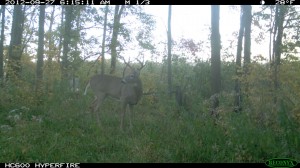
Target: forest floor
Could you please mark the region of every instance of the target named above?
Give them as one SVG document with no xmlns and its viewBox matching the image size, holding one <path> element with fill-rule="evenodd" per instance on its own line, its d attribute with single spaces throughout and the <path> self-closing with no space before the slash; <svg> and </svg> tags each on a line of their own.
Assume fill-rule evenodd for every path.
<svg viewBox="0 0 300 168">
<path fill-rule="evenodd" d="M 59 96 L 47 97 L 47 100 L 39 107 L 28 107 L 24 105 L 14 108 L 8 106 L 2 108 L 0 120 L 1 125 L 0 148 L 0 162 L 75 162 L 79 163 L 94 162 L 205 162 L 213 163 L 226 162 L 257 162 L 264 163 L 271 158 L 289 158 L 300 161 L 300 139 L 299 128 L 295 128 L 290 125 L 282 126 L 277 123 L 254 121 L 251 112 L 235 113 L 225 109 L 221 110 L 219 118 L 215 118 L 211 116 L 208 110 L 195 108 L 190 111 L 179 110 L 174 102 L 167 101 L 150 106 L 143 101 L 134 107 L 133 128 L 129 127 L 128 112 L 126 116 L 124 130 L 120 130 L 120 114 L 117 101 L 107 100 L 101 108 L 100 119 L 100 125 L 88 108 L 93 96 Z"/>
</svg>

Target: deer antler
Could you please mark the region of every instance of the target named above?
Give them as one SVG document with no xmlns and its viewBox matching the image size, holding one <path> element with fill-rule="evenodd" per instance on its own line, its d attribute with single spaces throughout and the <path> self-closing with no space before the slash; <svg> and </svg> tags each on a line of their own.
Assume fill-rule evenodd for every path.
<svg viewBox="0 0 300 168">
<path fill-rule="evenodd" d="M 139 67 L 138 70 L 139 72 L 143 67 L 144 69 L 145 63 L 144 64 L 144 59 L 143 57 L 143 62 L 141 61 L 137 58 L 136 59 L 141 65 L 140 69 Z"/>
<path fill-rule="evenodd" d="M 126 62 L 125 58 L 123 56 L 119 56 L 119 58 L 121 58 L 125 64 L 126 65 L 123 71 L 123 79 L 125 75 L 125 71 L 127 67 L 127 66 L 132 69 L 134 69 L 129 63 L 130 61 L 129 59 L 129 62 Z"/>
</svg>

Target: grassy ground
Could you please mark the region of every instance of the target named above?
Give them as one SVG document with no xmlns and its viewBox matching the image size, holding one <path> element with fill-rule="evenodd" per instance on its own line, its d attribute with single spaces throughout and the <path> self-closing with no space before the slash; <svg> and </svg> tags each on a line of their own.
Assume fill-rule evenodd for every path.
<svg viewBox="0 0 300 168">
<path fill-rule="evenodd" d="M 210 162 L 214 163 L 221 162 L 263 162 L 272 158 L 290 158 L 300 161 L 300 139 L 299 128 L 287 127 L 261 125 L 254 121 L 251 112 L 234 113 L 224 111 L 218 119 L 212 118 L 207 109 L 203 108 L 203 104 L 196 105 L 190 112 L 179 111 L 173 102 L 166 102 L 152 106 L 142 102 L 134 108 L 133 128 L 130 130 L 128 117 L 125 121 L 125 128 L 122 132 L 119 127 L 120 123 L 120 116 L 117 108 L 118 103 L 110 100 L 106 102 L 102 108 L 101 119 L 101 126 L 96 122 L 96 118 L 87 110 L 92 97 L 77 97 L 68 95 L 60 96 L 47 97 L 43 105 L 38 107 L 24 107 L 14 112 L 10 111 L 19 107 L 14 108 L 7 106 L 1 108 L 0 119 L 1 126 L 0 147 L 0 162 L 127 162 Z M 16 113 L 20 117 L 15 117 Z"/>
</svg>

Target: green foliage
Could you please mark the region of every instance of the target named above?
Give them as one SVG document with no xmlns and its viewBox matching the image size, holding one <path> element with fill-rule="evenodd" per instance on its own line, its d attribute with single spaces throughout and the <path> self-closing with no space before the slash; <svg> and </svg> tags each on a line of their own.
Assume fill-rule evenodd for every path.
<svg viewBox="0 0 300 168">
<path fill-rule="evenodd" d="M 95 115 L 90 112 L 88 107 L 94 96 L 90 94 L 84 97 L 81 93 L 77 94 L 64 89 L 53 81 L 53 91 L 42 94 L 43 103 L 38 105 L 31 83 L 25 80 L 12 84 L 7 84 L 5 88 L 0 90 L 0 121 L 1 125 L 0 148 L 0 162 L 213 162 L 262 162 L 275 157 L 287 157 L 299 160 L 300 139 L 299 134 L 299 80 L 297 74 L 300 70 L 299 62 L 287 59 L 282 63 L 280 78 L 282 89 L 279 94 L 282 101 L 279 106 L 273 108 L 270 72 L 268 66 L 255 63 L 250 64 L 250 74 L 240 79 L 244 87 L 247 83 L 248 90 L 244 90 L 243 109 L 240 113 L 234 113 L 232 108 L 233 96 L 230 91 L 233 82 L 224 80 L 234 73 L 234 65 L 229 63 L 222 63 L 223 81 L 223 91 L 220 96 L 219 118 L 215 118 L 210 116 L 208 98 L 210 86 L 209 74 L 210 67 L 208 62 L 199 62 L 195 67 L 180 61 L 173 65 L 175 73 L 174 80 L 176 84 L 187 85 L 185 92 L 188 96 L 189 104 L 188 110 L 178 107 L 175 100 L 162 92 L 166 90 L 165 80 L 162 76 L 162 64 L 149 62 L 141 73 L 145 93 L 153 91 L 158 94 L 144 95 L 141 102 L 134 108 L 133 123 L 133 128 L 130 130 L 128 114 L 125 119 L 125 130 L 121 131 L 119 127 L 120 121 L 119 102 L 109 99 L 105 102 L 100 110 L 101 125 L 97 123 Z M 97 68 L 89 62 L 80 67 L 78 75 L 81 79 L 87 81 Z M 121 76 L 124 65 L 118 62 L 117 76 Z"/>
<path fill-rule="evenodd" d="M 299 60 L 294 57 L 287 57 L 287 58 L 283 60 L 283 64 L 282 64 L 280 73 L 281 89 L 282 89 L 280 93 L 282 101 L 284 105 L 288 118 L 299 123 L 300 125 L 300 101 L 299 103 L 300 92 L 299 87 L 300 83 L 300 79 L 298 73 L 300 70 L 300 65 Z"/>
</svg>

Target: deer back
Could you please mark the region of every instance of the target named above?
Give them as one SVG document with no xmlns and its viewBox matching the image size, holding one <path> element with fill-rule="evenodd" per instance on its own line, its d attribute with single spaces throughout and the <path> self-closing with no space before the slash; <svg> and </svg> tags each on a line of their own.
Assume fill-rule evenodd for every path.
<svg viewBox="0 0 300 168">
<path fill-rule="evenodd" d="M 108 75 L 103 75 L 99 74 L 101 75 L 96 75 L 91 78 L 90 82 L 90 86 L 94 93 L 95 94 L 97 95 L 106 94 L 112 97 L 119 99 L 120 97 L 122 85 L 122 78 L 117 77 Z"/>
</svg>

